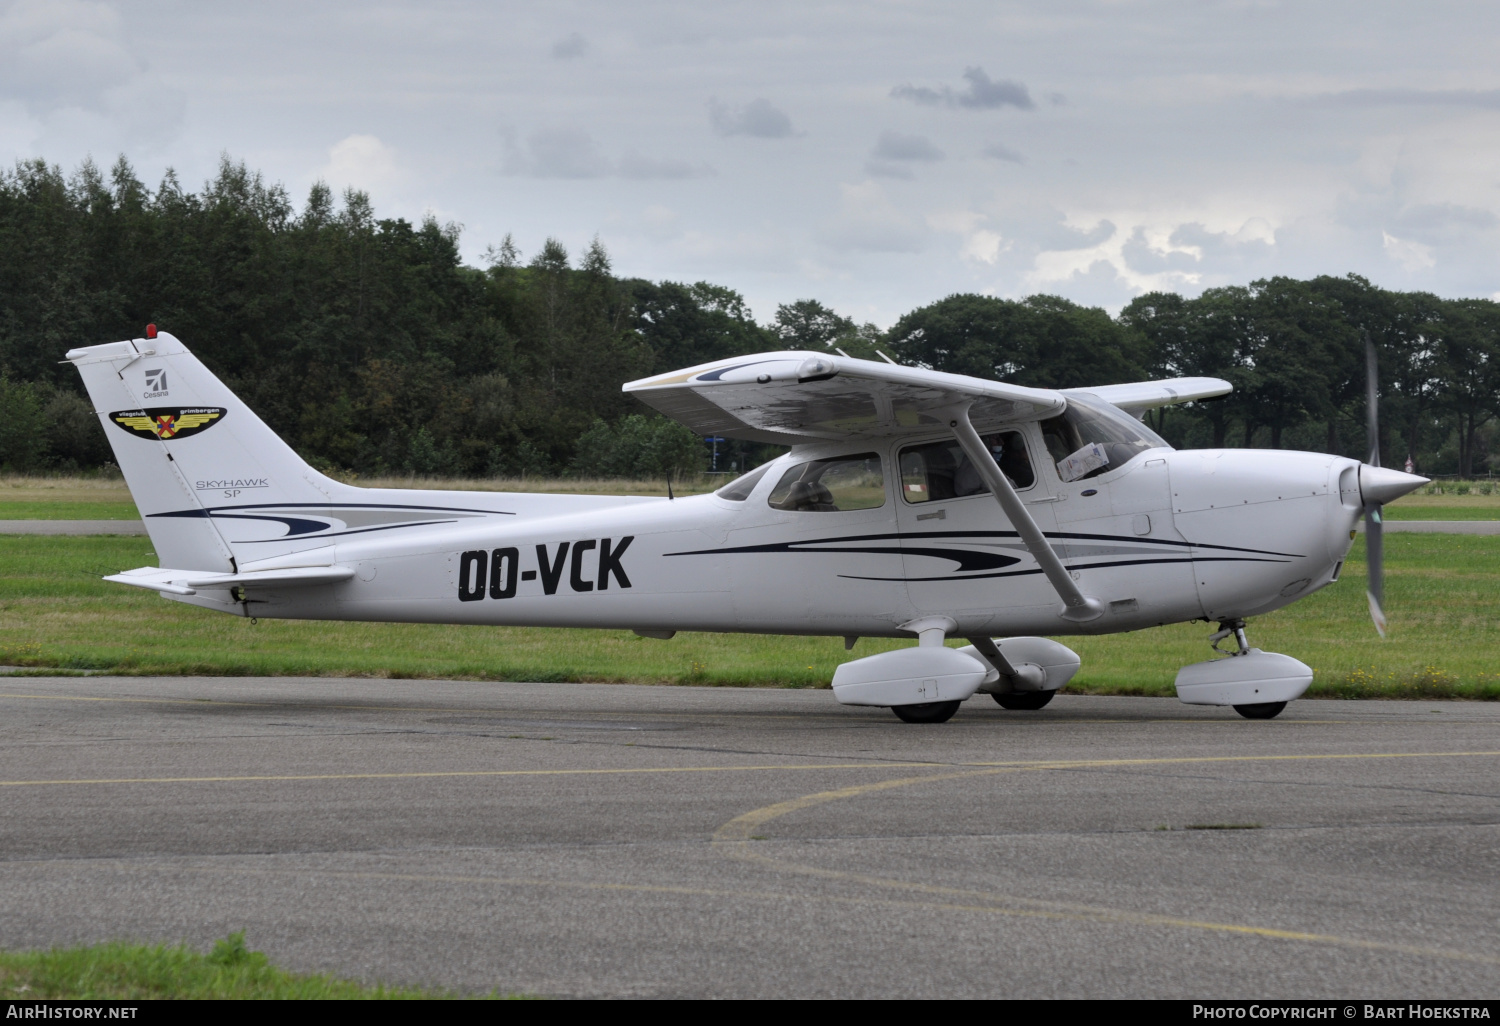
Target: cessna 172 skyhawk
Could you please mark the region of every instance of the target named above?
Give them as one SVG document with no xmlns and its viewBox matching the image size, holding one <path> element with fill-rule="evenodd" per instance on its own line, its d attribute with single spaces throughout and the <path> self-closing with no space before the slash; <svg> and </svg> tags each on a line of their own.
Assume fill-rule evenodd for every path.
<svg viewBox="0 0 1500 1026">
<path fill-rule="evenodd" d="M 1269 718 L 1306 690 L 1313 674 L 1301 661 L 1248 646 L 1243 620 L 1289 604 L 1337 580 L 1360 515 L 1423 484 L 1422 478 L 1336 456 L 1260 450 L 1175 451 L 1137 419 L 1148 409 L 1228 393 L 1224 380 L 1195 378 L 1055 391 L 822 353 L 778 352 L 733 358 L 628 383 L 624 390 L 696 431 L 790 445 L 791 451 L 709 494 L 677 499 L 373 489 L 347 486 L 313 470 L 178 341 L 151 327 L 147 337 L 71 350 L 162 564 L 107 577 L 187 603 L 247 617 L 610 628 L 666 639 L 683 630 L 840 636 L 913 637 L 917 645 L 843 663 L 832 681 L 839 702 L 889 707 L 907 722 L 942 722 L 979 691 L 1011 709 L 1039 709 L 1078 671 L 1078 655 L 1043 635 L 1106 634 L 1199 619 L 1219 622 L 1213 645 L 1233 635 L 1238 651 L 1181 669 L 1175 685 L 1186 703 L 1233 706 L 1248 718 Z"/>
</svg>

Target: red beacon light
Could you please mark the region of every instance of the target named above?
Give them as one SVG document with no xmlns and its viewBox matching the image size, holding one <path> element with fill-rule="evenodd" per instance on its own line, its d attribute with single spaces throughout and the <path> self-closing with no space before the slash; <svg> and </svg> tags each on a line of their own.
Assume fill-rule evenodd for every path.
<svg viewBox="0 0 1500 1026">
<path fill-rule="evenodd" d="M 155 339 L 157 336 L 157 326 L 153 323 L 147 325 L 145 335 L 146 339 Z"/>
</svg>

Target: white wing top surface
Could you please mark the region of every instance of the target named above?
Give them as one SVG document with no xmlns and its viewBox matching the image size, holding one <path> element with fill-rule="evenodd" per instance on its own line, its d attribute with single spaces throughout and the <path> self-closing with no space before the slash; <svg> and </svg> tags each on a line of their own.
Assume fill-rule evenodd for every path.
<svg viewBox="0 0 1500 1026">
<path fill-rule="evenodd" d="M 1222 396 L 1232 392 L 1232 385 L 1225 380 L 1208 377 L 1184 377 L 1179 378 L 1063 390 L 1063 394 L 1084 393 L 1094 396 L 1138 417 L 1145 411 L 1173 404 Z"/>
<path fill-rule="evenodd" d="M 1056 415 L 1066 407 L 1065 395 L 1055 390 L 1031 388 L 943 372 L 810 352 L 786 351 L 732 358 L 627 383 L 622 389 L 698 433 L 785 444 L 866 436 L 886 436 L 947 428 L 942 410 L 968 402 L 971 422 L 981 429 Z"/>
</svg>

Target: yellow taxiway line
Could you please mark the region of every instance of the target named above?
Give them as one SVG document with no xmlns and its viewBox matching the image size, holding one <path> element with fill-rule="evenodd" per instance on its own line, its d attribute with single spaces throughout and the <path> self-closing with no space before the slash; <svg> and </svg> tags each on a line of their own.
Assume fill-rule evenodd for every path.
<svg viewBox="0 0 1500 1026">
<path fill-rule="evenodd" d="M 1177 765 L 1432 758 L 1497 757 L 1500 751 L 1460 751 L 1456 752 L 1399 752 L 1170 757 L 1127 759 L 1081 759 L 951 762 L 920 761 L 757 764 L 716 766 L 653 767 L 622 767 L 579 769 L 474 770 L 307 774 L 267 774 L 161 777 L 78 778 L 14 780 L 0 780 L 0 787 L 84 786 L 95 785 L 244 783 L 265 782 L 453 779 L 478 778 L 591 776 L 787 771 L 808 771 L 930 768 L 948 770 L 962 767 L 965 776 L 1008 770 L 1100 769 Z M 901 786 L 927 780 L 948 779 L 948 775 L 930 774 L 866 787 Z"/>
</svg>

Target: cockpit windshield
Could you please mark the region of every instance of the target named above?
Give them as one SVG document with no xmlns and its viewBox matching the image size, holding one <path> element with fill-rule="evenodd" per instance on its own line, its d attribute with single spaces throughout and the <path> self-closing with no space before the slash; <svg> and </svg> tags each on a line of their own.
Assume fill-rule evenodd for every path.
<svg viewBox="0 0 1500 1026">
<path fill-rule="evenodd" d="M 1068 407 L 1062 415 L 1042 422 L 1040 426 L 1048 449 L 1063 481 L 1074 481 L 1096 476 L 1123 465 L 1140 452 L 1153 448 L 1170 447 L 1162 438 L 1127 413 L 1093 396 L 1068 395 Z"/>
</svg>

